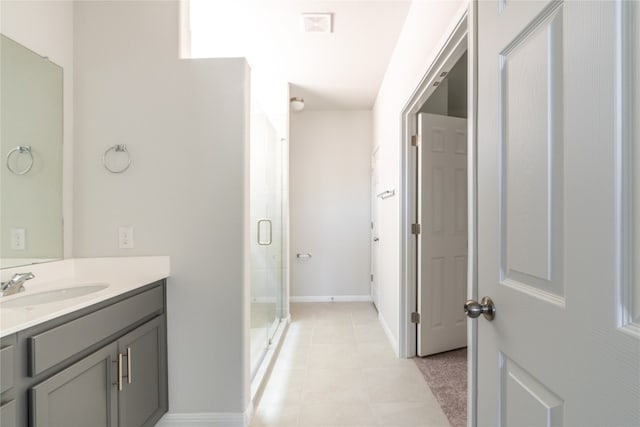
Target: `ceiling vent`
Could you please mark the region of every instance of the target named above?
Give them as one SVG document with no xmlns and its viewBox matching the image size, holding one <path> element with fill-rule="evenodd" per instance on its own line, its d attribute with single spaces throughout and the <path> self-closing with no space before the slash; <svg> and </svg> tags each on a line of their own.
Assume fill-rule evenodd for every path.
<svg viewBox="0 0 640 427">
<path fill-rule="evenodd" d="M 333 15 L 330 13 L 303 13 L 301 17 L 302 31 L 306 33 L 329 33 L 333 32 L 332 19 Z"/>
</svg>

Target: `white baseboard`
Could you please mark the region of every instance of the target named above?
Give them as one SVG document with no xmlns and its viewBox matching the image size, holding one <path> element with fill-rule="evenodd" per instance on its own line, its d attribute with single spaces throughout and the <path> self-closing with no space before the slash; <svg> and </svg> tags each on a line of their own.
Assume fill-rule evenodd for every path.
<svg viewBox="0 0 640 427">
<path fill-rule="evenodd" d="M 251 403 L 244 413 L 167 413 L 157 422 L 156 427 L 248 427 L 252 419 L 254 407 Z"/>
<path fill-rule="evenodd" d="M 295 303 L 318 302 L 372 302 L 372 297 L 369 295 L 340 295 L 336 296 L 290 296 L 290 302 Z"/>
<path fill-rule="evenodd" d="M 399 356 L 399 345 L 397 340 L 394 336 L 391 330 L 383 317 L 381 312 L 378 312 L 378 319 L 391 345 L 396 356 Z"/>
</svg>

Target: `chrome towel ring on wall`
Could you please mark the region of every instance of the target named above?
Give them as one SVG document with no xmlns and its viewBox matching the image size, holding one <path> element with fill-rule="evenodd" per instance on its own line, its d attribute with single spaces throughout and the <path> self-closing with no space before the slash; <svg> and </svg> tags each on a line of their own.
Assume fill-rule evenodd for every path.
<svg viewBox="0 0 640 427">
<path fill-rule="evenodd" d="M 131 163 L 131 158 L 129 152 L 124 144 L 116 144 L 105 151 L 102 158 L 103 165 L 108 172 L 115 173 L 123 173 L 130 167 Z M 109 166 L 110 161 L 109 158 L 118 153 L 124 153 L 126 156 L 126 165 L 117 167 Z"/>
<path fill-rule="evenodd" d="M 31 146 L 26 145 L 24 146 L 18 146 L 9 151 L 6 158 L 6 165 L 10 172 L 16 175 L 24 175 L 28 173 L 32 169 L 34 162 L 34 157 L 32 151 Z M 29 156 L 29 160 L 28 164 L 24 169 L 20 170 L 16 170 L 11 164 L 12 156 L 26 154 Z"/>
</svg>

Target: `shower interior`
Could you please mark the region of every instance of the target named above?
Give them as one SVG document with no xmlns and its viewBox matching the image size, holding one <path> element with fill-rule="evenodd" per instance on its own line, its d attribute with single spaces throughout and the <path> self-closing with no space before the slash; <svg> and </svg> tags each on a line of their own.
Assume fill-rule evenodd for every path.
<svg viewBox="0 0 640 427">
<path fill-rule="evenodd" d="M 286 264 L 285 259 L 286 231 L 284 214 L 286 181 L 284 177 L 286 172 L 286 140 L 280 136 L 262 108 L 254 100 L 251 109 L 250 148 L 250 182 L 251 268 L 250 351 L 252 377 L 256 375 L 267 351 L 286 314 L 284 298 Z"/>
</svg>

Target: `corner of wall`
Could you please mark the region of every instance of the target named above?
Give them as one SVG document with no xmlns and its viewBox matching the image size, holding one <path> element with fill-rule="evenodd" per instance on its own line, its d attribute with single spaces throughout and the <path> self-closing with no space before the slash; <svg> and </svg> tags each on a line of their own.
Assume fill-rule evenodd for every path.
<svg viewBox="0 0 640 427">
<path fill-rule="evenodd" d="M 191 38 L 190 15 L 190 4 L 188 0 L 180 0 L 179 9 L 179 48 L 178 57 L 183 59 L 192 57 L 191 50 Z"/>
</svg>

